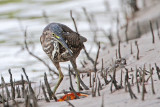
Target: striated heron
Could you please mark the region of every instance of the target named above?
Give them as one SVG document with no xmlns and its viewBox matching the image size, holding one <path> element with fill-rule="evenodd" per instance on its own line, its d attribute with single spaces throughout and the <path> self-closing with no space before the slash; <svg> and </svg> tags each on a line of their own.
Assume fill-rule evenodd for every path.
<svg viewBox="0 0 160 107">
<path fill-rule="evenodd" d="M 78 89 L 79 92 L 80 88 L 80 82 L 79 73 L 77 69 L 76 60 L 82 48 L 84 48 L 84 46 L 83 42 L 85 42 L 88 40 L 84 37 L 83 37 L 79 34 L 75 32 L 65 25 L 64 24 L 56 23 L 50 23 L 44 28 L 41 38 L 40 36 L 40 41 L 43 49 L 45 53 L 46 53 L 53 63 L 59 72 L 59 79 L 57 83 L 54 88 L 53 93 L 54 96 L 55 94 L 55 93 L 60 84 L 64 77 L 62 71 L 61 73 L 61 68 L 59 64 L 59 62 L 71 61 L 71 62 L 75 69 L 77 81 Z"/>
</svg>

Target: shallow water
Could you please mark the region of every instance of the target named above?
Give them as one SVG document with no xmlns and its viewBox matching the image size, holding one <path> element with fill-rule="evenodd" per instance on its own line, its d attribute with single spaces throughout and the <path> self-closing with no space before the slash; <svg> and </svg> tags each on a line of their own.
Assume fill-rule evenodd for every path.
<svg viewBox="0 0 160 107">
<path fill-rule="evenodd" d="M 89 51 L 92 46 L 91 54 L 92 52 L 94 59 L 94 54 L 97 50 L 97 46 L 93 42 L 93 34 L 90 29 L 90 27 L 83 12 L 82 7 L 86 8 L 88 12 L 93 14 L 98 27 L 103 29 L 108 33 L 110 28 L 115 29 L 116 23 L 116 16 L 118 11 L 120 11 L 120 5 L 119 0 L 108 0 L 109 5 L 109 9 L 108 11 L 105 5 L 104 0 L 14 0 L 14 2 L 11 0 L 0 0 L 0 27 L 1 25 L 0 32 L 0 74 L 5 77 L 5 81 L 9 82 L 9 75 L 8 70 L 10 67 L 12 72 L 15 80 L 19 80 L 23 73 L 21 69 L 23 67 L 25 68 L 28 75 L 33 81 L 37 81 L 43 77 L 44 72 L 48 72 L 46 67 L 40 62 L 36 59 L 29 55 L 24 48 L 24 34 L 23 30 L 27 27 L 28 34 L 28 38 L 27 38 L 30 50 L 31 50 L 38 56 L 45 60 L 51 67 L 55 68 L 50 61 L 46 55 L 42 50 L 39 40 L 39 38 L 42 32 L 43 28 L 47 25 L 43 15 L 44 10 L 48 18 L 49 22 L 57 22 L 62 23 L 67 25 L 71 28 L 74 29 L 73 23 L 70 17 L 70 10 L 73 10 L 73 15 L 77 23 L 78 29 L 81 35 L 85 36 L 89 40 L 85 44 L 87 50 Z M 98 41 L 101 41 L 102 45 L 109 43 L 107 38 L 100 31 L 98 34 Z M 84 53 L 82 50 L 77 62 L 78 63 L 82 60 L 86 58 Z M 62 67 L 68 67 L 69 62 L 67 63 L 61 63 Z M 67 74 L 67 70 L 63 69 L 63 73 Z M 80 63 L 78 67 L 81 67 Z"/>
</svg>

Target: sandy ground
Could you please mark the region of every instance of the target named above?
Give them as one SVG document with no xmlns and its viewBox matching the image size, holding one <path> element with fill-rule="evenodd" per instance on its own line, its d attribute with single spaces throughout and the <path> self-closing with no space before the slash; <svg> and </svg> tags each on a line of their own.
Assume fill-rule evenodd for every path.
<svg viewBox="0 0 160 107">
<path fill-rule="evenodd" d="M 134 82 L 131 87 L 134 93 L 137 97 L 139 99 L 131 99 L 129 93 L 124 91 L 126 90 L 123 88 L 119 90 L 117 90 L 112 93 L 111 94 L 110 87 L 111 84 L 105 85 L 101 88 L 103 88 L 100 92 L 101 96 L 96 95 L 96 97 L 92 97 L 92 95 L 87 96 L 89 97 L 73 100 L 69 101 L 76 107 L 100 107 L 102 104 L 102 96 L 104 96 L 104 107 L 145 107 L 159 107 L 160 105 L 160 87 L 159 89 L 160 81 L 157 76 L 156 71 L 154 68 L 153 74 L 154 86 L 156 95 L 152 94 L 151 85 L 151 80 L 145 83 L 147 93 L 145 95 L 145 99 L 144 101 L 140 100 L 142 99 L 142 85 L 140 85 L 140 93 L 137 92 L 137 88 L 136 86 L 135 79 L 134 78 Z M 160 68 L 160 40 L 157 34 L 157 30 L 155 28 L 154 32 L 155 36 L 155 42 L 153 45 L 152 40 L 152 36 L 151 32 L 146 33 L 141 36 L 141 38 L 130 40 L 128 44 L 126 42 L 122 43 L 121 44 L 121 56 L 126 59 L 127 63 L 125 67 L 130 70 L 132 67 L 133 71 L 128 73 L 130 78 L 132 73 L 135 77 L 135 71 L 136 65 L 139 69 L 139 67 L 143 67 L 145 63 L 145 65 L 147 70 L 149 69 L 149 64 L 151 64 L 151 66 L 155 68 L 154 64 L 156 63 Z M 102 62 L 101 64 L 102 57 L 104 61 L 104 68 L 107 68 L 111 66 L 116 58 L 116 49 L 119 47 L 116 45 L 113 47 L 104 48 L 102 45 L 100 52 L 100 56 L 99 54 L 97 69 L 98 68 L 99 71 L 101 68 Z M 67 107 L 70 105 L 66 102 L 58 102 L 52 101 L 49 103 L 43 100 L 39 100 L 38 103 L 39 107 Z M 69 82 L 69 77 L 65 76 L 60 86 L 57 91 L 57 93 L 63 92 L 63 90 L 69 90 L 70 85 Z M 84 74 L 84 78 L 82 79 L 87 86 L 89 86 L 89 78 L 85 72 Z M 135 45 L 135 41 L 137 41 L 138 42 L 140 59 L 138 60 L 136 59 L 137 53 L 137 49 Z M 82 68 L 88 71 L 88 70 L 93 68 L 93 65 L 88 61 L 87 60 L 88 63 L 85 68 Z M 119 84 L 121 69 L 120 69 L 116 71 L 116 78 Z M 124 68 L 122 68 L 123 72 L 123 86 L 124 84 L 124 80 L 125 72 Z M 76 89 L 77 86 L 75 82 L 76 80 L 77 79 L 73 79 L 73 85 Z M 54 80 L 51 85 L 53 89 L 57 80 Z M 133 50 L 133 54 L 130 53 L 131 49 L 130 44 L 132 44 Z M 99 76 L 101 83 L 104 84 L 104 80 Z M 58 94 L 55 96 L 59 97 L 63 95 L 64 94 Z M 158 4 L 154 7 L 160 7 L 160 4 Z M 155 11 L 155 9 L 153 6 L 153 11 Z M 87 92 L 91 92 L 91 88 L 90 90 Z M 42 97 L 44 96 L 41 93 Z M 147 74 L 146 79 L 148 76 Z M 143 13 L 146 14 L 148 13 Z"/>
<path fill-rule="evenodd" d="M 107 107 L 107 106 L 112 107 L 123 107 L 127 106 L 132 107 L 151 107 L 149 106 L 155 107 L 159 107 L 160 103 L 160 99 L 158 99 L 160 96 L 160 91 L 159 87 L 160 83 L 157 76 L 156 71 L 155 69 L 153 72 L 153 77 L 155 89 L 156 94 L 154 96 L 152 93 L 150 80 L 145 84 L 147 92 L 145 95 L 145 100 L 143 101 L 141 100 L 142 96 L 142 88 L 141 84 L 140 87 L 141 93 L 138 93 L 136 88 L 135 79 L 134 80 L 134 84 L 132 85 L 132 89 L 135 94 L 138 98 L 139 99 L 131 99 L 129 94 L 127 91 L 126 93 L 124 88 L 116 91 L 112 93 L 110 91 L 110 84 L 105 86 L 103 86 L 103 90 L 100 91 L 101 95 L 93 98 L 90 94 L 87 98 L 85 98 L 69 101 L 76 107 L 100 107 L 102 103 L 102 95 L 104 95 L 104 106 Z M 154 65 L 155 62 L 159 67 L 160 65 L 160 43 L 157 35 L 155 35 L 155 40 L 156 38 L 155 44 L 152 44 L 152 38 L 151 33 L 147 33 L 149 34 L 144 35 L 140 38 L 135 40 L 129 41 L 129 44 L 125 43 L 121 43 L 121 53 L 122 57 L 126 59 L 127 63 L 125 67 L 129 69 L 130 71 L 131 67 L 134 71 L 129 73 L 129 75 L 132 74 L 135 76 L 135 67 L 143 67 L 144 63 L 148 71 L 150 63 L 152 67 L 156 67 Z M 117 46 L 103 50 L 101 50 L 99 60 L 98 68 L 100 69 L 101 67 L 101 60 L 103 57 L 104 63 L 104 67 L 109 67 L 109 64 L 112 63 L 112 58 L 115 59 L 115 51 L 117 48 Z M 43 106 L 49 107 L 53 106 L 60 107 L 68 106 L 67 102 L 54 102 L 54 101 L 50 103 L 39 102 L 40 107 L 45 107 Z M 61 92 L 63 88 L 67 90 L 67 87 L 69 87 L 69 82 L 68 77 L 65 77 L 65 78 L 57 92 Z M 136 58 L 137 51 L 134 42 L 138 41 L 139 48 L 140 52 L 140 58 L 138 61 Z M 86 75 L 83 80 L 88 86 L 89 84 L 89 79 Z M 116 75 L 117 80 L 121 79 L 120 78 L 120 70 L 117 70 Z M 130 43 L 132 43 L 133 49 L 133 53 L 131 56 L 130 51 Z M 104 82 L 102 78 L 100 79 L 103 85 L 105 83 Z M 125 75 L 125 71 L 126 70 L 122 69 L 124 71 L 123 74 L 123 78 Z M 76 89 L 76 84 L 74 84 L 74 85 Z M 123 85 L 124 83 L 124 78 L 123 80 Z M 147 75 L 146 78 L 148 77 Z"/>
</svg>

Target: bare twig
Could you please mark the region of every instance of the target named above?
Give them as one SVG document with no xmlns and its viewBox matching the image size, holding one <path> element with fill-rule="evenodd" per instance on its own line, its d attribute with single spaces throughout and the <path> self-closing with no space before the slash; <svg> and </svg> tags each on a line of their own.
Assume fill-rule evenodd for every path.
<svg viewBox="0 0 160 107">
<path fill-rule="evenodd" d="M 152 42 L 154 45 L 155 41 L 155 38 L 153 30 L 152 23 L 153 22 L 149 21 L 150 23 L 150 27 L 152 34 Z"/>
<path fill-rule="evenodd" d="M 144 101 L 145 91 L 145 68 L 143 69 L 142 82 L 142 101 Z"/>
<path fill-rule="evenodd" d="M 115 45 L 113 41 L 113 36 L 112 38 L 111 30 L 109 35 L 108 36 L 106 32 L 104 32 L 106 31 L 102 29 L 103 34 L 109 39 L 111 46 L 114 46 Z"/>
<path fill-rule="evenodd" d="M 125 86 L 125 90 L 127 93 L 127 86 L 129 77 L 128 74 L 128 70 L 129 69 L 125 68 L 126 72 L 124 85 Z"/>
<path fill-rule="evenodd" d="M 121 58 L 121 54 L 120 47 L 120 40 L 118 43 L 118 50 L 119 60 Z"/>
<path fill-rule="evenodd" d="M 5 82 L 3 77 L 1 75 L 1 80 L 3 85 L 5 88 L 7 96 L 7 100 L 10 100 L 10 94 L 7 86 Z"/>
<path fill-rule="evenodd" d="M 116 27 L 117 31 L 117 37 L 119 42 L 121 42 L 121 40 L 119 34 L 119 13 L 117 13 L 117 19 L 116 17 L 117 25 L 117 29 Z"/>
<path fill-rule="evenodd" d="M 23 71 L 27 80 L 29 84 L 29 88 L 31 99 L 32 97 L 34 107 L 38 107 L 37 99 L 35 95 L 35 93 L 31 85 L 31 82 L 30 82 L 28 77 L 26 73 L 24 68 L 22 68 Z"/>
<path fill-rule="evenodd" d="M 120 87 L 123 87 L 122 82 L 122 73 L 123 71 L 121 69 L 121 76 L 120 83 Z"/>
<path fill-rule="evenodd" d="M 99 55 L 100 47 L 100 43 L 99 41 L 98 48 L 96 58 L 94 62 L 94 70 L 95 74 L 97 72 L 96 64 L 97 66 L 97 62 Z M 97 75 L 95 75 L 95 76 L 96 76 Z"/>
<path fill-rule="evenodd" d="M 135 44 L 137 48 L 137 60 L 139 60 L 139 48 L 136 40 L 135 43 Z"/>
<path fill-rule="evenodd" d="M 128 29 L 128 22 L 126 25 L 125 33 L 126 39 L 127 44 L 128 42 L 128 33 L 127 35 Z"/>
<path fill-rule="evenodd" d="M 140 92 L 138 80 L 138 76 L 137 78 L 138 74 L 138 70 L 136 66 L 136 78 L 137 90 L 139 94 Z"/>
<path fill-rule="evenodd" d="M 50 101 L 47 96 L 46 93 L 45 89 L 43 84 L 42 83 L 42 88 L 43 92 L 46 102 L 50 102 Z"/>
<path fill-rule="evenodd" d="M 158 19 L 156 22 L 157 32 L 157 34 L 160 40 L 160 35 L 159 26 Z"/>
<path fill-rule="evenodd" d="M 155 65 L 157 73 L 158 78 L 160 81 L 160 69 L 155 62 Z"/>
<path fill-rule="evenodd" d="M 130 43 L 130 53 L 133 54 L 132 43 Z"/>
<path fill-rule="evenodd" d="M 24 98 L 25 91 L 25 87 L 24 82 L 23 75 L 21 75 L 22 86 L 21 90 L 22 88 L 22 98 Z"/>
<path fill-rule="evenodd" d="M 53 92 L 51 90 L 50 85 L 49 85 L 46 73 L 44 73 L 44 79 L 45 85 L 47 89 L 48 94 L 51 101 L 53 98 L 52 99 Z M 53 96 L 55 100 L 56 102 L 57 100 L 55 96 Z"/>
<path fill-rule="evenodd" d="M 76 32 L 79 34 L 76 23 L 72 15 L 72 10 L 70 10 L 70 15 L 74 24 Z"/>
<path fill-rule="evenodd" d="M 94 60 L 91 58 L 89 54 L 86 50 L 86 48 L 83 48 L 86 55 L 89 61 L 91 61 L 92 64 L 94 64 Z"/>
<path fill-rule="evenodd" d="M 137 29 L 138 31 L 137 38 L 141 37 L 141 32 L 139 22 L 137 22 Z"/>
<path fill-rule="evenodd" d="M 134 96 L 135 99 L 137 99 L 136 95 L 134 94 L 131 88 L 130 82 L 126 83 L 128 84 L 128 89 L 132 100 Z"/>
<path fill-rule="evenodd" d="M 152 77 L 153 73 L 153 67 L 152 69 L 150 64 L 150 73 L 151 79 L 152 89 L 152 93 L 155 94 L 154 86 L 153 75 Z"/>
<path fill-rule="evenodd" d="M 12 77 L 11 69 L 7 70 L 9 71 L 10 77 L 11 89 L 12 95 L 12 99 L 15 99 L 15 89 Z"/>
</svg>

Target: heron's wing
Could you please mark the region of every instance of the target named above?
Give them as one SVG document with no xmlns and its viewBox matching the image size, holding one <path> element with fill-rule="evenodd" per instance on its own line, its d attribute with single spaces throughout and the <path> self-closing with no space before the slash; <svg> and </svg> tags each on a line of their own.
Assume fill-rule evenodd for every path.
<svg viewBox="0 0 160 107">
<path fill-rule="evenodd" d="M 73 33 L 74 31 L 67 26 L 63 24 L 59 24 L 59 25 L 63 30 L 65 32 Z"/>
</svg>

